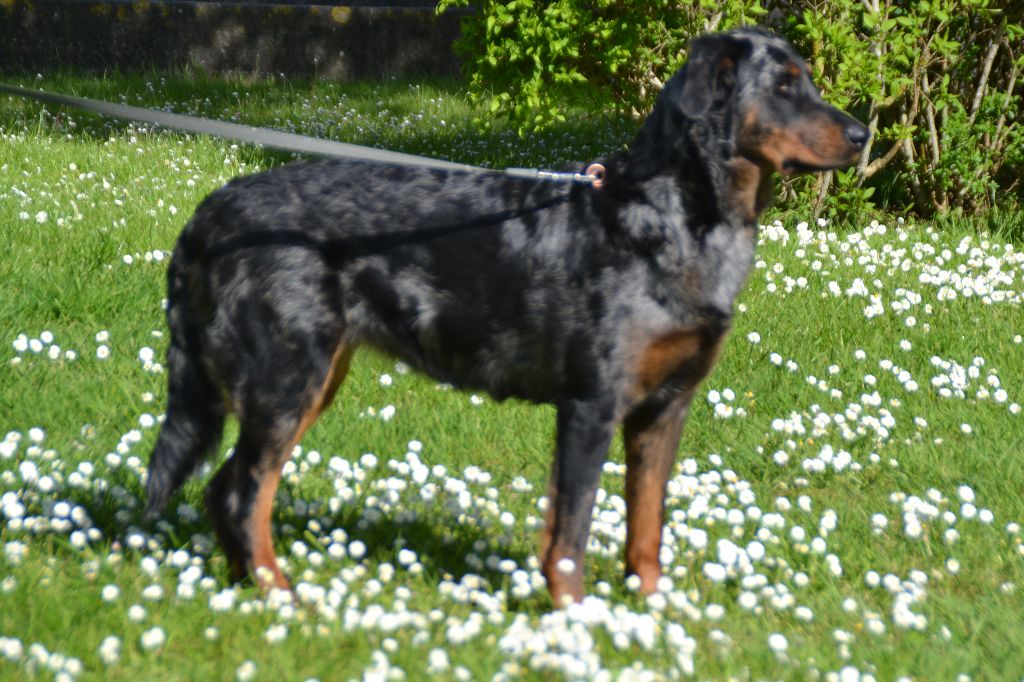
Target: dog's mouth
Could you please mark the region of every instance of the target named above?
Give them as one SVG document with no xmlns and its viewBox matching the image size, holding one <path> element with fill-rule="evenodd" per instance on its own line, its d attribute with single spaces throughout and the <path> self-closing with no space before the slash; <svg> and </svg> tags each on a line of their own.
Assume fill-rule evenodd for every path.
<svg viewBox="0 0 1024 682">
<path fill-rule="evenodd" d="M 792 159 L 784 159 L 777 171 L 784 176 L 792 176 L 801 174 L 819 172 L 827 170 L 831 170 L 835 166 L 824 166 L 815 164 L 811 164 Z"/>
<path fill-rule="evenodd" d="M 776 170 L 784 176 L 793 176 L 803 174 L 820 172 L 838 169 L 848 166 L 856 162 L 859 157 L 859 150 L 855 150 L 845 158 L 830 163 L 814 162 L 809 162 L 794 158 L 784 158 Z"/>
</svg>

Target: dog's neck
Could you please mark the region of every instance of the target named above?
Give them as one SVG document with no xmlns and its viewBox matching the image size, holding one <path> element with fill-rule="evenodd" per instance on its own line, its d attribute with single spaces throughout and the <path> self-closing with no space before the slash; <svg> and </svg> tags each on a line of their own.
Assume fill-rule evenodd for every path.
<svg viewBox="0 0 1024 682">
<path fill-rule="evenodd" d="M 755 163 L 741 156 L 737 156 L 724 163 L 726 174 L 720 195 L 720 209 L 728 221 L 734 224 L 755 225 L 761 212 L 767 207 L 773 197 L 773 170 L 760 164 Z"/>
<path fill-rule="evenodd" d="M 720 128 L 727 116 L 720 119 L 705 121 L 690 121 L 686 126 L 687 150 L 679 156 L 681 162 L 677 170 L 682 180 L 688 178 L 703 178 L 703 184 L 695 188 L 694 195 L 701 195 L 713 204 L 711 212 L 716 223 L 723 222 L 737 228 L 756 227 L 759 215 L 771 201 L 773 193 L 773 169 L 741 155 L 727 141 L 732 137 Z"/>
<path fill-rule="evenodd" d="M 677 148 L 654 147 L 641 135 L 634 146 L 623 157 L 621 176 L 626 183 L 641 188 L 653 178 L 667 175 L 674 176 L 692 225 L 697 230 L 726 222 L 736 228 L 756 227 L 759 215 L 771 201 L 773 192 L 773 170 L 716 145 L 710 141 L 720 137 L 715 131 L 694 127 L 689 130 L 684 142 Z M 717 151 L 717 156 L 709 155 L 708 149 Z"/>
</svg>

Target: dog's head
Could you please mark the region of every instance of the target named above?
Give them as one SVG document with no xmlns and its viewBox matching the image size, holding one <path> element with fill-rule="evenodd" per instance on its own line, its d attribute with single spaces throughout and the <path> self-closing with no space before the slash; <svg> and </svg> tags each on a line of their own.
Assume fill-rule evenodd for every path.
<svg viewBox="0 0 1024 682">
<path fill-rule="evenodd" d="M 868 129 L 856 120 L 825 102 L 812 82 L 808 67 L 787 41 L 763 31 L 749 28 L 695 38 L 690 44 L 688 62 L 667 84 L 645 126 L 641 140 L 678 140 L 684 128 L 695 126 L 705 132 L 700 141 L 703 153 L 717 157 L 742 157 L 768 170 L 786 174 L 833 169 L 848 165 L 858 158 L 870 136 Z"/>
</svg>

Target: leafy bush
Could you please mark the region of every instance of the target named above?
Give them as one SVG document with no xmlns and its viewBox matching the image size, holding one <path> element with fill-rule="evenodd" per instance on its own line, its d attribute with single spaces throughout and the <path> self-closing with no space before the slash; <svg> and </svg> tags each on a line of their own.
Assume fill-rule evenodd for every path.
<svg viewBox="0 0 1024 682">
<path fill-rule="evenodd" d="M 868 122 L 875 136 L 855 169 L 789 183 L 783 189 L 813 204 L 818 212 L 858 212 L 878 205 L 895 210 L 915 209 L 920 215 L 988 209 L 1010 194 L 1021 195 L 1024 172 L 1024 124 L 1020 119 L 1024 89 L 1024 9 L 1017 0 L 865 0 L 843 3 L 808 0 L 694 0 L 686 3 L 661 0 L 482 0 L 465 20 L 459 48 L 465 59 L 472 96 L 487 103 L 491 114 L 510 118 L 522 132 L 565 120 L 565 104 L 582 104 L 594 112 L 625 112 L 638 116 L 649 109 L 662 82 L 684 62 L 686 41 L 695 34 L 758 22 L 786 35 L 807 59 L 826 98 Z M 468 4 L 469 0 L 442 0 L 439 7 Z"/>
<path fill-rule="evenodd" d="M 827 98 L 862 115 L 875 133 L 854 173 L 836 175 L 838 188 L 864 201 L 875 186 L 886 188 L 888 207 L 900 209 L 912 207 L 920 214 L 944 213 L 952 209 L 973 211 L 994 206 L 1000 193 L 1020 190 L 1020 171 L 1024 169 L 1024 127 L 1019 120 L 1024 62 L 1024 28 L 1017 2 L 980 0 L 935 0 L 912 3 L 863 0 L 859 3 L 828 3 L 820 11 L 804 2 L 788 3 L 799 18 L 786 23 L 786 33 L 807 57 Z"/>
<path fill-rule="evenodd" d="M 522 130 L 538 129 L 554 121 L 565 121 L 564 104 L 582 99 L 598 108 L 638 114 L 646 112 L 664 80 L 685 61 L 685 46 L 688 36 L 754 22 L 765 13 L 756 0 L 728 0 L 725 4 L 712 0 L 701 0 L 683 5 L 667 0 L 505 0 L 484 0 L 472 3 L 479 11 L 466 16 L 457 48 L 467 60 L 467 75 L 476 98 L 489 101 L 491 113 L 510 116 Z M 438 8 L 469 5 L 471 0 L 441 0 Z"/>
</svg>

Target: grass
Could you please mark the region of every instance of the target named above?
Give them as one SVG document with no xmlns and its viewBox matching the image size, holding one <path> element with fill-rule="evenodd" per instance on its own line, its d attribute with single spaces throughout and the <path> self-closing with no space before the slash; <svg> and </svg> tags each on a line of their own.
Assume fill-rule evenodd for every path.
<svg viewBox="0 0 1024 682">
<path fill-rule="evenodd" d="M 63 675 L 80 679 L 377 679 L 599 678 L 602 674 L 677 677 L 693 666 L 698 678 L 802 678 L 845 670 L 884 679 L 1008 679 L 1024 670 L 1024 560 L 1016 524 L 1024 520 L 1024 417 L 1013 405 L 1024 402 L 1024 273 L 1017 217 L 996 218 L 993 225 L 954 219 L 936 227 L 902 221 L 798 228 L 799 215 L 763 229 L 758 264 L 739 303 L 733 336 L 691 413 L 670 493 L 671 590 L 646 602 L 621 579 L 621 470 L 608 466 L 588 569 L 588 589 L 602 598 L 581 611 L 553 612 L 532 560 L 551 449 L 553 410 L 450 391 L 371 352 L 360 354 L 332 411 L 308 433 L 285 477 L 276 512 L 278 547 L 298 588 L 299 605 L 282 605 L 244 585 L 231 593 L 224 563 L 200 514 L 203 471 L 155 527 L 137 528 L 144 466 L 165 400 L 164 376 L 139 358 L 143 348 L 162 360 L 165 256 L 198 200 L 230 177 L 281 162 L 287 157 L 222 141 L 147 130 L 0 99 L 0 283 L 0 433 L 8 433 L 0 452 L 0 544 L 0 677 Z M 500 128 L 479 135 L 469 121 L 476 113 L 450 84 L 237 83 L 157 75 L 96 80 L 57 75 L 37 82 L 40 87 L 264 125 L 478 164 L 562 167 L 619 146 L 629 137 L 628 121 L 590 121 L 522 141 Z M 622 463 L 621 443 L 615 442 L 610 461 Z M 881 313 L 865 313 L 879 295 Z"/>
</svg>

